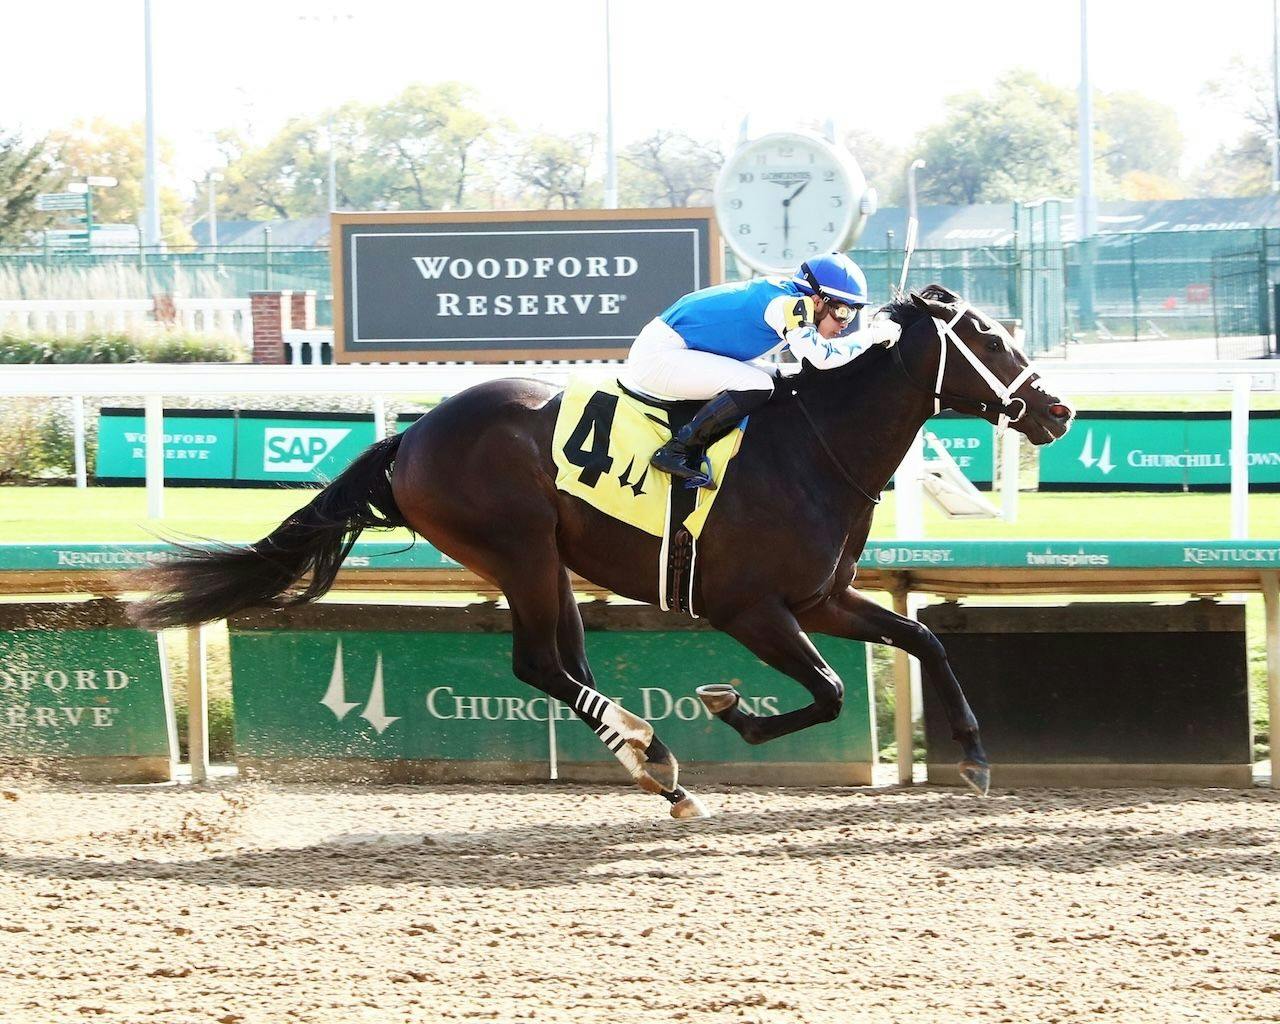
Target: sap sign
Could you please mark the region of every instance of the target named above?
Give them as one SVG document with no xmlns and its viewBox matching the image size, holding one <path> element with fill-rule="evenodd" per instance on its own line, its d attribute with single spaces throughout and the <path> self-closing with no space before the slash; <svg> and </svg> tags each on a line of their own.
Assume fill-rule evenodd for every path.
<svg viewBox="0 0 1280 1024">
<path fill-rule="evenodd" d="M 320 481 L 333 479 L 366 447 L 374 441 L 374 424 L 368 415 L 345 413 L 283 413 L 242 411 L 237 422 L 236 481 Z"/>
<path fill-rule="evenodd" d="M 262 468 L 264 472 L 310 472 L 318 467 L 322 459 L 332 451 L 351 433 L 350 429 L 324 428 L 269 428 L 264 431 L 264 455 Z"/>
</svg>

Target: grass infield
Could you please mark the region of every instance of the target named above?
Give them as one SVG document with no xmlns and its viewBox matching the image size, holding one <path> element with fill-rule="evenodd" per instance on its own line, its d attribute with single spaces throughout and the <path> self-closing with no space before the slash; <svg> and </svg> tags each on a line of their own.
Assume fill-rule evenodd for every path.
<svg viewBox="0 0 1280 1024">
<path fill-rule="evenodd" d="M 254 540 L 271 531 L 289 514 L 309 501 L 313 492 L 301 489 L 168 488 L 165 492 L 165 516 L 155 523 L 147 520 L 144 488 L 91 487 L 83 490 L 61 487 L 0 487 L 0 543 L 147 541 L 158 533 L 171 532 L 223 540 Z M 1000 520 L 948 520 L 930 505 L 926 506 L 926 536 L 931 539 L 1222 539 L 1230 535 L 1230 497 L 1224 493 L 1025 493 L 1020 494 L 1017 521 L 1011 524 Z M 1280 538 L 1280 494 L 1255 494 L 1250 497 L 1249 522 L 1251 538 Z M 886 538 L 894 534 L 894 496 L 889 492 L 877 514 L 871 535 Z M 395 539 L 397 532 L 369 531 L 367 539 Z"/>
</svg>

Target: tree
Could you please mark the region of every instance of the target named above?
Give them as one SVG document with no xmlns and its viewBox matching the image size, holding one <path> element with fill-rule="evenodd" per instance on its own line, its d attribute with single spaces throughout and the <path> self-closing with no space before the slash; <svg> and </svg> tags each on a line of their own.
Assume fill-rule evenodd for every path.
<svg viewBox="0 0 1280 1024">
<path fill-rule="evenodd" d="M 1268 140 L 1252 132 L 1246 132 L 1234 143 L 1220 145 L 1196 172 L 1193 179 L 1194 190 L 1197 195 L 1209 197 L 1235 197 L 1258 196 L 1269 194 L 1271 186 L 1271 159 Z"/>
<path fill-rule="evenodd" d="M 919 194 L 922 201 L 963 204 L 1032 200 L 1047 195 L 1062 195 L 1074 192 L 1075 101 L 1071 93 L 1046 83 L 1029 71 L 1019 70 L 1003 74 L 988 97 L 972 92 L 948 98 L 946 119 L 922 132 L 914 149 L 927 163 L 919 175 Z"/>
<path fill-rule="evenodd" d="M 620 154 L 619 179 L 620 200 L 624 206 L 654 207 L 680 207 L 709 204 L 716 177 L 724 158 L 716 144 L 695 139 L 684 132 L 661 130 L 627 147 Z"/>
<path fill-rule="evenodd" d="M 0 244 L 17 246 L 30 242 L 30 233 L 48 225 L 49 215 L 35 209 L 35 199 L 38 193 L 55 190 L 56 176 L 49 160 L 46 143 L 42 140 L 27 144 L 16 134 L 0 135 Z"/>
<path fill-rule="evenodd" d="M 1234 143 L 1221 145 L 1196 172 L 1195 181 L 1197 194 L 1208 196 L 1247 196 L 1268 194 L 1272 175 L 1270 146 L 1275 130 L 1275 107 L 1269 76 L 1261 68 L 1249 65 L 1238 56 L 1232 61 L 1224 75 L 1205 84 L 1202 91 L 1208 101 L 1220 105 L 1225 112 L 1243 119 L 1243 130 Z"/>
<path fill-rule="evenodd" d="M 468 182 L 474 175 L 472 158 L 494 127 L 488 117 L 468 105 L 474 95 L 472 90 L 454 81 L 431 86 L 411 85 L 389 105 L 372 111 L 367 128 L 370 156 L 389 172 L 387 199 L 393 203 L 419 209 L 460 208 L 466 203 Z"/>
<path fill-rule="evenodd" d="M 234 131 L 224 131 L 217 136 L 227 166 L 221 171 L 223 180 L 217 188 L 217 200 L 222 216 L 232 219 L 254 219 L 287 218 L 322 215 L 327 209 L 328 148 L 326 127 L 315 119 L 293 118 L 263 146 L 254 146 Z M 339 160 L 338 183 L 350 185 L 347 161 Z M 336 137 L 341 117 L 336 112 L 334 118 Z"/>
<path fill-rule="evenodd" d="M 905 205 L 905 174 L 907 159 L 904 151 L 864 131 L 853 130 L 845 133 L 844 140 L 847 147 L 852 151 L 860 166 L 869 185 L 876 189 L 880 205 Z"/>
<path fill-rule="evenodd" d="M 1097 105 L 1098 155 L 1114 178 L 1121 179 L 1127 174 L 1137 171 L 1167 179 L 1177 179 L 1185 139 L 1179 127 L 1175 110 L 1168 105 L 1131 91 L 1100 95 Z"/>
<path fill-rule="evenodd" d="M 539 203 L 543 209 L 558 205 L 561 210 L 592 205 L 599 200 L 599 183 L 587 183 L 596 143 L 596 136 L 584 133 L 566 137 L 538 134 L 526 140 L 513 171 L 513 178 L 535 203 Z"/>
<path fill-rule="evenodd" d="M 144 204 L 145 138 L 141 123 L 123 125 L 96 118 L 88 122 L 76 121 L 69 130 L 51 133 L 49 141 L 61 184 L 89 175 L 113 176 L 118 180 L 118 186 L 108 189 L 94 189 L 94 223 L 140 224 Z M 175 189 L 163 185 L 159 190 L 161 233 L 165 240 L 173 244 L 190 244 L 191 236 L 183 220 L 184 203 Z M 162 141 L 158 156 L 161 167 L 172 160 L 172 146 Z"/>
<path fill-rule="evenodd" d="M 330 130 L 336 165 L 336 199 L 340 207 L 360 209 L 435 209 L 466 206 L 470 188 L 477 177 L 477 157 L 494 127 L 492 120 L 469 105 L 473 93 L 458 83 L 448 82 L 436 85 L 411 85 L 388 104 L 372 106 L 350 103 L 319 115 L 293 118 L 265 144 L 255 146 L 232 130 L 219 135 L 226 165 L 218 197 L 225 216 L 249 218 L 318 216 L 327 212 Z"/>
<path fill-rule="evenodd" d="M 1182 199 L 1187 197 L 1189 191 L 1182 179 L 1165 177 L 1146 171 L 1135 170 L 1125 174 L 1118 182 L 1119 191 L 1123 198 L 1134 201 Z"/>
</svg>

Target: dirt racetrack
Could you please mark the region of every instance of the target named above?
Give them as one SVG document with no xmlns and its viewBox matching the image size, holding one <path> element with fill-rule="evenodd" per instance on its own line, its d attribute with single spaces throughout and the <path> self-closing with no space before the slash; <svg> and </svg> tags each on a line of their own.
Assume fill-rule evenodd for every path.
<svg viewBox="0 0 1280 1024">
<path fill-rule="evenodd" d="M 375 788 L 228 782 L 201 789 L 80 787 L 12 779 L 0 784 L 0 1020 L 10 1024 L 92 1021 L 113 1024 L 468 1021 L 635 1022 L 1275 1021 L 1280 1018 L 1280 793 L 1269 791 L 996 791 L 986 800 L 944 790 L 717 790 L 702 794 L 718 816 L 683 826 L 665 817 L 662 801 L 625 789 L 544 786 Z"/>
</svg>

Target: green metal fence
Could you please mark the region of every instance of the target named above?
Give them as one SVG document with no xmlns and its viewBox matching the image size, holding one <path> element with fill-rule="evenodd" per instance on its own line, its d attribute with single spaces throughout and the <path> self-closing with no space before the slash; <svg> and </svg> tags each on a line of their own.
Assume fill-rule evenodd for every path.
<svg viewBox="0 0 1280 1024">
<path fill-rule="evenodd" d="M 995 316 L 1022 320 L 1031 354 L 1061 352 L 1063 344 L 1218 337 L 1222 357 L 1253 358 L 1276 352 L 1269 293 L 1280 283 L 1280 232 L 1270 229 L 1145 232 L 1106 234 L 1087 242 L 1063 243 L 1050 223 L 1041 223 L 1024 207 L 1014 246 L 916 251 L 907 284 L 915 288 L 936 280 Z M 898 279 L 903 254 L 900 249 L 863 247 L 852 253 L 868 275 L 873 297 L 885 296 Z"/>
<path fill-rule="evenodd" d="M 1017 207 L 1014 245 L 916 250 L 910 265 L 909 289 L 938 281 L 996 317 L 1022 320 L 1031 354 L 1055 353 L 1070 343 L 1218 337 L 1221 353 L 1260 356 L 1275 352 L 1271 303 L 1273 287 L 1280 283 L 1280 233 L 1273 228 L 1104 234 L 1086 243 L 1063 243 L 1057 229 L 1056 203 Z M 38 249 L 0 250 L 0 298 L 145 298 L 158 293 L 197 297 L 242 296 L 253 290 L 273 288 L 316 291 L 318 322 L 331 324 L 330 258 L 328 248 L 252 247 L 74 252 Z M 879 302 L 889 298 L 899 279 L 903 257 L 901 240 L 868 238 L 853 254 L 867 274 L 872 297 Z M 744 276 L 728 262 L 728 279 Z"/>
<path fill-rule="evenodd" d="M 242 297 L 255 290 L 284 289 L 317 291 L 317 320 L 324 325 L 331 322 L 330 256 L 328 248 L 268 247 L 151 248 L 116 250 L 100 248 L 90 252 L 32 248 L 0 250 L 0 299 L 79 298 L 147 298 L 160 293 L 193 297 Z"/>
</svg>

